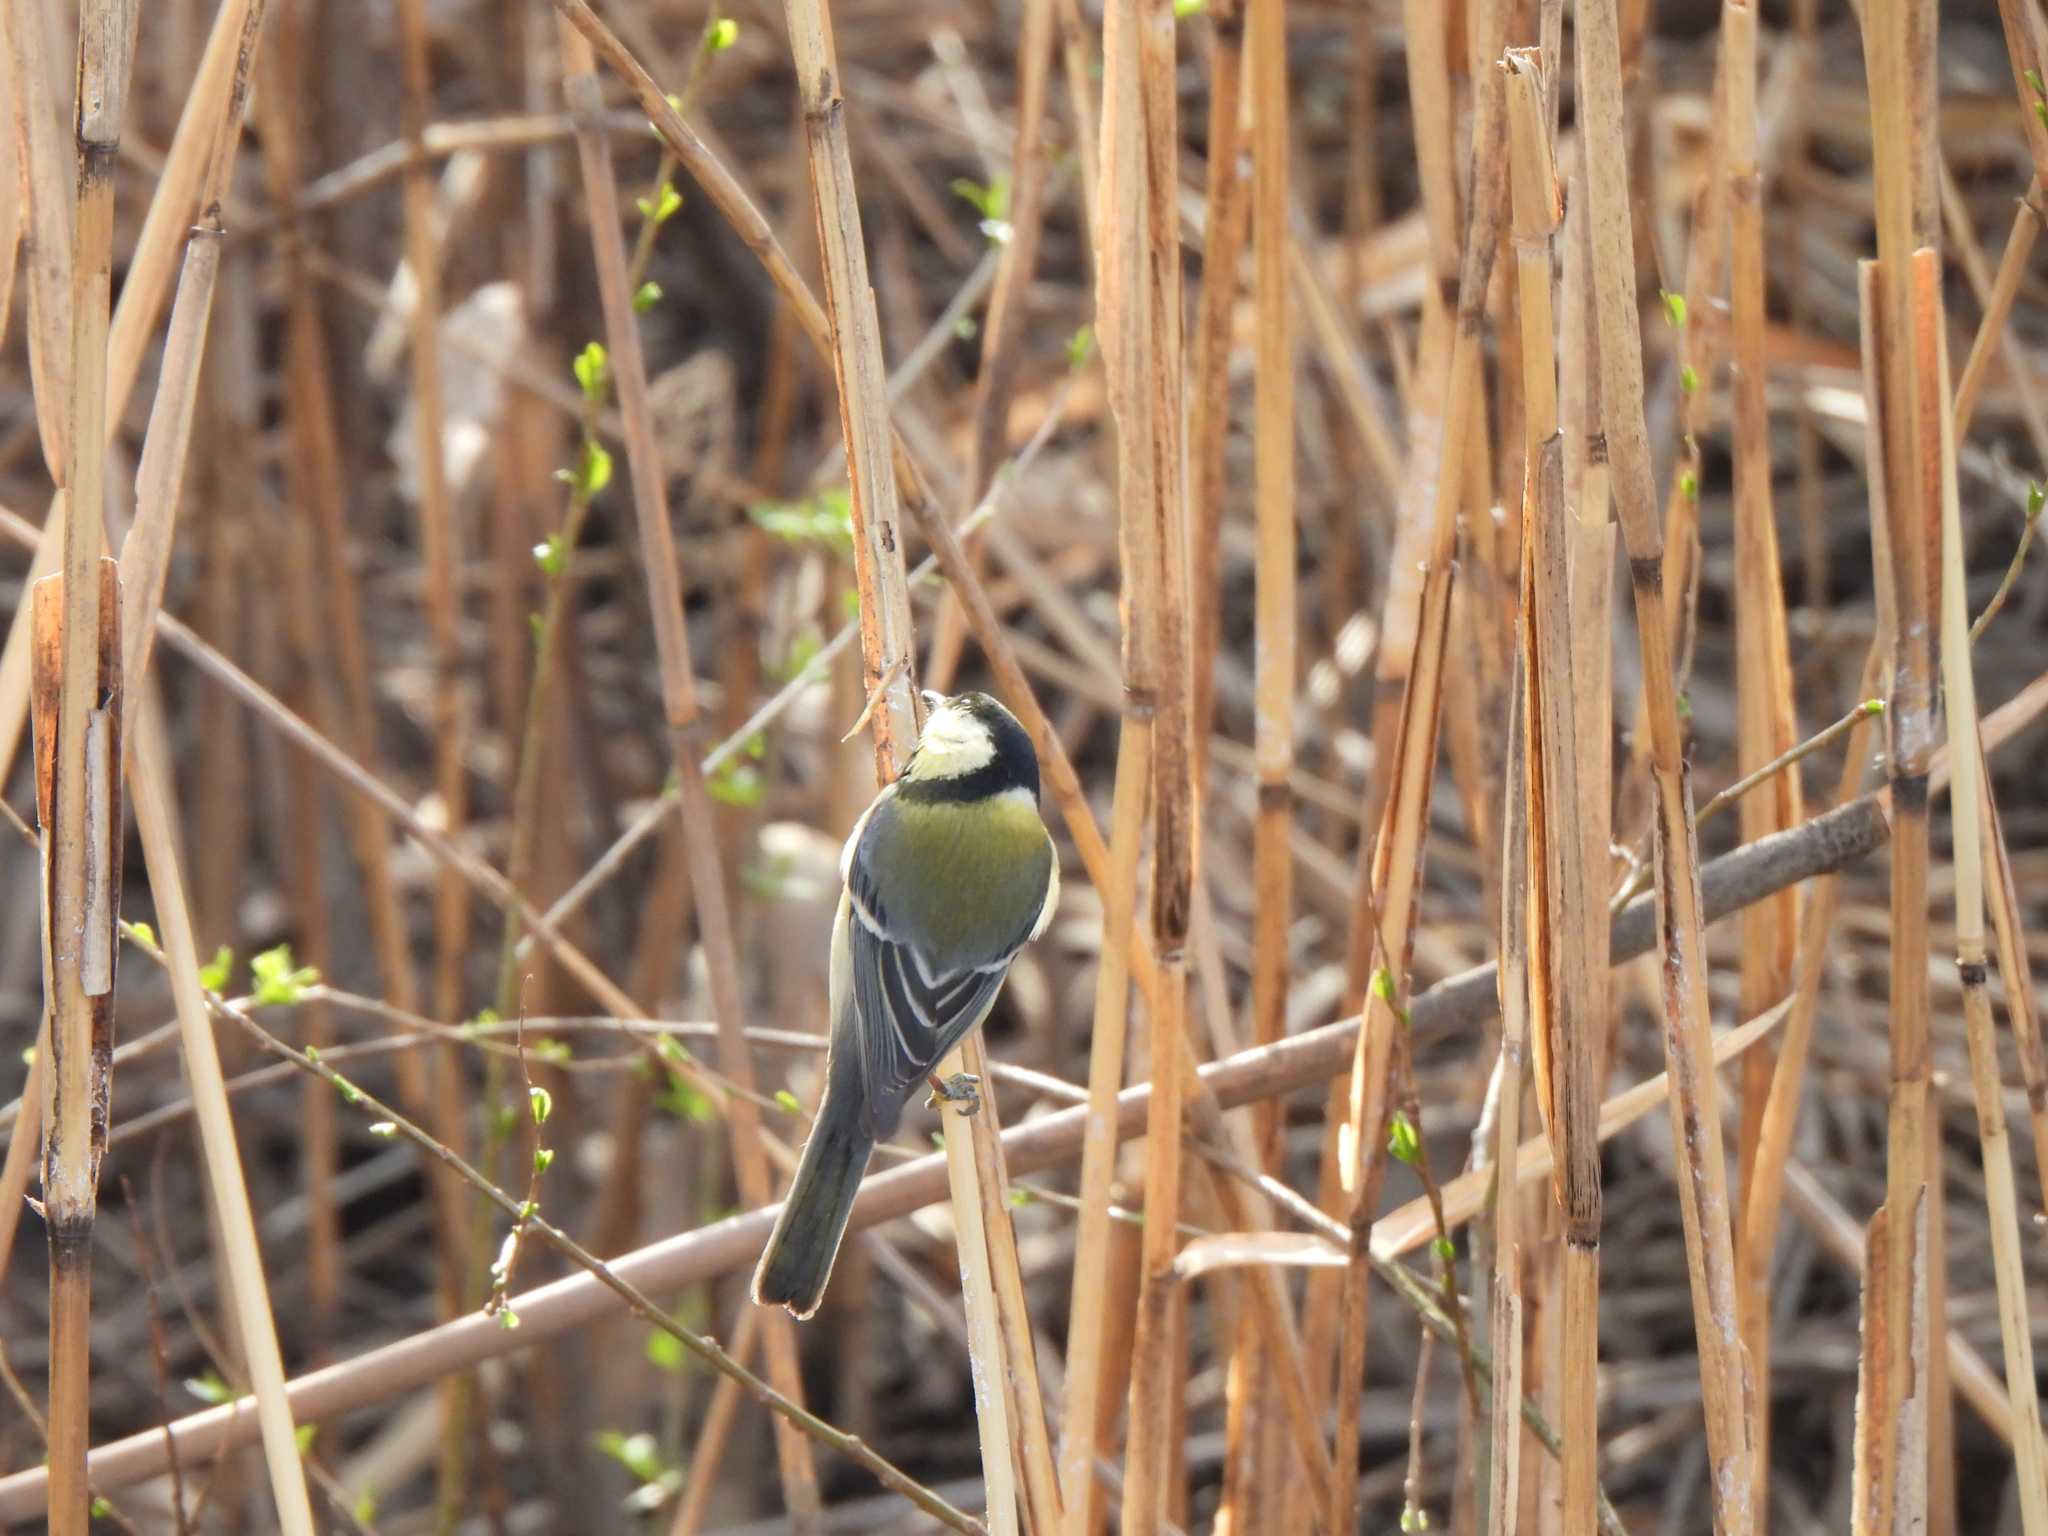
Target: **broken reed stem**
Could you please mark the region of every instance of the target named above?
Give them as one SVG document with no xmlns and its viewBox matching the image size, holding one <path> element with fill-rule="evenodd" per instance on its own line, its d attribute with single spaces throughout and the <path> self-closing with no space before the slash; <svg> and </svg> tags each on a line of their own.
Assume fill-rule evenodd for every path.
<svg viewBox="0 0 2048 1536">
<path fill-rule="evenodd" d="M 45 578 L 34 590 L 38 802 L 43 835 L 45 1001 L 51 1015 L 51 1062 L 44 1116 L 43 1203 L 50 1257 L 48 1460 L 51 1470 L 51 1527 L 56 1536 L 84 1536 L 90 1522 L 85 1466 L 89 1438 L 91 1254 L 99 1169 L 109 1112 L 115 946 L 123 836 L 120 787 L 120 586 L 112 560 L 102 560 L 102 542 L 115 166 L 126 109 L 136 21 L 134 0 L 96 0 L 79 10 L 74 135 L 75 193 L 70 300 L 69 441 L 82 446 L 70 463 L 61 579 Z"/>
<path fill-rule="evenodd" d="M 1091 1536 L 1099 1526 L 1092 1491 L 1106 1426 L 1098 1422 L 1097 1409 L 1110 1359 L 1103 1346 L 1111 1324 L 1108 1303 L 1111 1225 L 1110 1208 L 1118 1142 L 1115 1103 L 1122 1085 L 1131 988 L 1128 954 L 1138 882 L 1140 852 L 1151 784 L 1149 716 L 1127 711 L 1120 727 L 1110 845 L 1112 878 L 1098 890 L 1103 907 L 1103 936 L 1090 1041 L 1087 1117 L 1078 1190 L 1080 1196 L 1066 1360 L 1067 1377 L 1059 1456 L 1065 1536 Z"/>
<path fill-rule="evenodd" d="M 1338 1186 L 1351 1233 L 1352 1263 L 1343 1276 L 1335 1360 L 1337 1425 L 1325 1520 L 1332 1531 L 1349 1530 L 1355 1520 L 1361 1398 L 1369 1311 L 1368 1272 L 1361 1255 L 1370 1237 L 1381 1178 L 1396 1017 L 1394 991 L 1404 992 L 1437 748 L 1445 648 L 1455 567 L 1457 515 L 1469 483 L 1463 451 L 1476 420 L 1483 308 L 1509 189 L 1499 166 L 1505 131 L 1499 78 L 1490 72 L 1480 78 L 1472 154 L 1474 207 L 1465 234 L 1451 337 L 1442 352 L 1444 404 L 1427 567 L 1423 575 L 1413 657 L 1387 762 L 1386 806 L 1374 845 L 1370 885 L 1361 890 L 1354 914 L 1371 911 L 1360 953 L 1377 957 L 1354 1057 L 1337 1145 Z"/>
<path fill-rule="evenodd" d="M 743 1008 L 734 937 L 716 839 L 716 810 L 698 765 L 699 710 L 684 618 L 681 575 L 666 499 L 666 475 L 656 440 L 619 216 L 609 137 L 601 130 L 601 97 L 589 46 L 566 24 L 560 28 L 565 101 L 577 123 L 577 142 L 614 383 L 625 427 L 628 467 L 660 673 L 664 713 L 682 798 L 686 863 L 719 1027 L 718 1060 L 721 1071 L 741 1088 L 723 1106 L 741 1200 L 755 1208 L 773 1201 L 774 1187 L 756 1104 L 747 1096 L 754 1088 L 753 1061 L 741 1035 Z M 789 1424 L 778 1420 L 775 1444 L 787 1512 L 798 1530 L 813 1528 L 821 1500 L 809 1446 Z M 768 1377 L 780 1395 L 801 1406 L 803 1391 L 793 1323 L 785 1317 L 770 1317 L 763 1338 Z"/>
<path fill-rule="evenodd" d="M 1655 816 L 1656 900 L 1663 953 L 1664 1037 L 1673 1085 L 1671 1112 L 1700 1364 L 1716 1525 L 1724 1536 L 1747 1536 L 1755 1528 L 1746 1405 L 1749 1390 L 1739 1343 L 1729 1192 L 1710 1049 L 1708 986 L 1697 860 L 1669 629 L 1664 604 L 1664 562 L 1645 420 L 1626 155 L 1619 32 L 1615 0 L 1588 0 L 1579 7 L 1577 36 L 1581 137 L 1586 157 L 1594 303 L 1600 336 L 1601 389 L 1618 519 L 1628 554 L 1635 601 Z"/>
<path fill-rule="evenodd" d="M 1176 1341 L 1174 1268 L 1181 1183 L 1180 1124 L 1187 1054 L 1188 983 L 1186 950 L 1195 876 L 1186 510 L 1182 480 L 1182 288 L 1176 170 L 1179 148 L 1173 24 L 1169 0 L 1113 0 L 1104 17 L 1105 134 L 1102 207 L 1134 206 L 1131 231 L 1104 253 L 1101 311 L 1119 314 L 1112 400 L 1118 420 L 1119 494 L 1124 561 L 1127 688 L 1135 707 L 1151 709 L 1153 869 L 1149 928 L 1159 976 L 1151 1008 L 1151 1068 L 1160 1132 L 1147 1138 L 1140 1286 L 1135 1334 L 1122 1528 L 1125 1536 L 1151 1536 L 1167 1516 L 1178 1458 L 1170 1427 L 1183 1370 Z M 1149 695 L 1127 687 L 1134 672 Z"/>
<path fill-rule="evenodd" d="M 1605 625 L 1583 640 L 1573 597 L 1607 581 L 1610 566 L 1578 570 L 1606 548 L 1604 520 L 1587 542 L 1565 502 L 1552 303 L 1552 245 L 1561 216 L 1538 59 L 1511 49 L 1505 61 L 1523 350 L 1525 459 L 1520 644 L 1524 693 L 1520 701 L 1527 846 L 1520 858 L 1531 886 L 1525 907 L 1528 1023 L 1543 1121 L 1557 1153 L 1555 1189 L 1563 1221 L 1561 1408 L 1563 1514 L 1568 1530 L 1587 1530 L 1596 1519 L 1598 1435 L 1597 1400 L 1599 1257 L 1602 1197 L 1598 1144 L 1601 1060 L 1605 1042 L 1605 953 L 1593 940 L 1603 903 L 1606 839 L 1588 836 L 1588 820 L 1605 833 L 1604 776 L 1584 774 L 1587 735 L 1606 723 L 1601 668 L 1584 677 L 1574 663 L 1590 641 L 1605 643 Z"/>
<path fill-rule="evenodd" d="M 1932 413 L 1938 422 L 1942 672 L 1953 777 L 1950 799 L 1958 966 L 1979 1133 L 2007 1389 L 2012 1409 L 2014 1462 L 2024 1536 L 2048 1536 L 2048 1462 L 2044 1457 L 2020 1222 L 1999 1061 L 1988 991 L 1985 928 L 1985 786 L 1970 639 L 1954 440 L 1950 434 L 1948 359 L 1942 316 L 1940 259 L 1924 247 L 1914 257 L 1913 290 L 1918 373 L 1933 391 Z"/>
<path fill-rule="evenodd" d="M 1757 18 L 1753 0 L 1729 0 L 1723 10 L 1722 42 L 1730 247 L 1736 621 L 1737 767 L 1746 775 L 1790 751 L 1798 740 L 1782 578 L 1772 499 L 1770 427 L 1766 394 L 1764 229 L 1762 175 L 1757 161 Z M 1737 1244 L 1736 1296 L 1741 1340 L 1756 1389 L 1748 1397 L 1752 1509 L 1760 1529 L 1767 1518 L 1769 1485 L 1771 1229 L 1758 1244 Z M 1787 995 L 1796 969 L 1799 893 L 1790 890 L 1744 911 L 1740 929 L 1739 1006 L 1750 1017 Z M 1739 1191 L 1747 1203 L 1774 1070 L 1769 1046 L 1746 1056 L 1740 1080 Z M 1788 771 L 1740 801 L 1741 838 L 1750 841 L 1795 825 L 1804 817 L 1799 775 Z"/>
</svg>

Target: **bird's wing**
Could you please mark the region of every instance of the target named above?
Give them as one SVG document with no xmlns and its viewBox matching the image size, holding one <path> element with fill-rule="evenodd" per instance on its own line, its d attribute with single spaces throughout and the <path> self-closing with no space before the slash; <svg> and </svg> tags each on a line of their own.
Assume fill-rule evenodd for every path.
<svg viewBox="0 0 2048 1536">
<path fill-rule="evenodd" d="M 916 864 L 895 878 L 866 855 L 877 836 L 888 836 L 899 806 L 879 800 L 861 834 L 850 843 L 845 868 L 848 903 L 848 957 L 871 1127 L 879 1138 L 891 1134 L 909 1092 L 989 1013 L 1016 953 L 1035 935 L 1047 898 L 1051 861 L 1049 839 L 1042 869 L 1032 860 L 1017 866 L 1017 886 L 1032 886 L 1028 906 L 1001 880 L 987 908 L 991 923 L 977 935 L 953 931 L 933 907 L 931 891 L 919 882 L 931 872 Z"/>
</svg>

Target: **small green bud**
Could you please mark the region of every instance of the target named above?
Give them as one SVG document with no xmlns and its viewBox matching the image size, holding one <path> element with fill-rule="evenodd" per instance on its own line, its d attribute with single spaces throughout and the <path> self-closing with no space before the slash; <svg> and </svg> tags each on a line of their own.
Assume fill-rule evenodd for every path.
<svg viewBox="0 0 2048 1536">
<path fill-rule="evenodd" d="M 544 1125 L 551 1116 L 553 1107 L 551 1093 L 545 1087 L 529 1086 L 529 1107 L 535 1125 Z"/>
<path fill-rule="evenodd" d="M 737 41 L 739 34 L 739 25 L 735 19 L 721 16 L 712 20 L 706 28 L 704 36 L 704 48 L 707 53 L 718 53 L 729 50 Z"/>
<path fill-rule="evenodd" d="M 535 1175 L 544 1175 L 551 1166 L 555 1156 L 554 1149 L 543 1147 L 535 1149 L 533 1156 L 533 1163 Z"/>
<path fill-rule="evenodd" d="M 1070 368 L 1077 370 L 1085 366 L 1091 359 L 1095 350 L 1095 335 L 1092 325 L 1084 323 L 1069 338 L 1066 349 L 1067 361 Z"/>
<path fill-rule="evenodd" d="M 199 978 L 203 988 L 217 993 L 225 990 L 232 975 L 234 960 L 232 950 L 225 944 L 217 948 L 213 961 L 200 967 Z"/>
<path fill-rule="evenodd" d="M 129 924 L 135 940 L 152 948 L 158 948 L 156 936 L 152 927 L 145 922 L 136 921 Z"/>
<path fill-rule="evenodd" d="M 632 298 L 632 306 L 636 313 L 646 313 L 658 304 L 663 296 L 663 291 L 658 283 L 650 280 L 642 282 Z"/>
<path fill-rule="evenodd" d="M 1695 368 L 1690 363 L 1681 365 L 1679 376 L 1680 387 L 1683 393 L 1690 395 L 1697 390 L 1699 383 L 1699 377 Z"/>
<path fill-rule="evenodd" d="M 785 1088 L 777 1091 L 774 1096 L 776 1104 L 785 1112 L 793 1116 L 801 1114 L 801 1104 L 794 1093 Z"/>
<path fill-rule="evenodd" d="M 1388 1139 L 1388 1151 L 1395 1159 L 1411 1166 L 1416 1163 L 1420 1155 L 1420 1143 L 1416 1127 L 1404 1111 L 1396 1110 L 1391 1117 Z"/>
<path fill-rule="evenodd" d="M 636 199 L 636 206 L 643 219 L 649 221 L 658 228 L 667 222 L 683 205 L 683 197 L 671 182 L 664 181 L 652 196 L 643 196 Z"/>
<path fill-rule="evenodd" d="M 1684 327 L 1687 317 L 1687 304 L 1682 294 L 1660 289 L 1660 295 L 1668 322 L 1674 329 Z"/>
<path fill-rule="evenodd" d="M 603 403 L 609 384 L 608 354 L 603 344 L 594 340 L 587 343 L 572 361 L 572 371 L 585 398 L 594 405 Z"/>
<path fill-rule="evenodd" d="M 1451 1236 L 1441 1235 L 1434 1240 L 1433 1249 L 1437 1256 L 1447 1265 L 1456 1263 L 1456 1248 Z"/>
</svg>

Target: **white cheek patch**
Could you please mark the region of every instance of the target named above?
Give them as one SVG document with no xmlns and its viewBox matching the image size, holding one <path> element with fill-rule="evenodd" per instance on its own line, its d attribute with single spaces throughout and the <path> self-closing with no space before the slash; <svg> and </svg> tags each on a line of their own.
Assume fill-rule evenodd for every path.
<svg viewBox="0 0 2048 1536">
<path fill-rule="evenodd" d="M 994 757 L 993 743 L 986 728 L 949 710 L 941 710 L 929 719 L 917 749 L 919 776 L 955 777 L 971 773 L 989 763 Z"/>
</svg>

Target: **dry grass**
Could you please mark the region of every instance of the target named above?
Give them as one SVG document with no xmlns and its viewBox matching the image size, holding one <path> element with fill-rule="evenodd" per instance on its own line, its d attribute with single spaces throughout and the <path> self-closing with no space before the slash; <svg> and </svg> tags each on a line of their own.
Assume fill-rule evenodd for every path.
<svg viewBox="0 0 2048 1536">
<path fill-rule="evenodd" d="M 1659 1532 L 2048 1531 L 2039 1401 L 2048 1066 L 2039 1035 L 2044 587 L 2031 546 L 2047 432 L 2041 187 L 2048 182 L 2047 40 L 2034 7 L 1610 0 L 1377 4 L 1033 0 L 983 13 L 893 4 L 325 7 L 298 0 L 65 7 L 0 9 L 0 521 L 13 619 L 0 661 L 0 763 L 9 769 L 0 1013 L 22 1053 L 0 1175 L 2 1521 L 62 1531 L 826 1530 Z M 756 1313 L 742 1293 L 816 1084 L 837 841 L 914 742 L 921 685 L 996 691 L 1037 743 L 1068 897 L 956 1069 L 984 1075 L 982 1116 L 917 1120 L 877 1160 L 819 1321 Z"/>
</svg>

